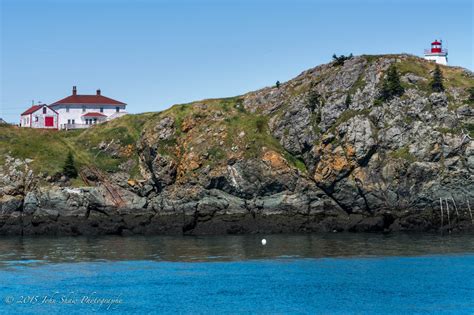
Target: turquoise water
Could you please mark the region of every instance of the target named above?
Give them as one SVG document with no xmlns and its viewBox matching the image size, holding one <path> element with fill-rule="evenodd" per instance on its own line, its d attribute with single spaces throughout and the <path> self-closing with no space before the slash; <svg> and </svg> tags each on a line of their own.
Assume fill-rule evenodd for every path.
<svg viewBox="0 0 474 315">
<path fill-rule="evenodd" d="M 319 313 L 340 314 L 354 313 L 386 314 L 437 313 L 474 314 L 474 239 L 472 235 L 441 237 L 437 235 L 407 235 L 389 236 L 381 235 L 339 234 L 335 235 L 287 235 L 267 236 L 267 246 L 260 245 L 260 237 L 252 236 L 188 237 L 173 237 L 34 238 L 16 238 L 0 239 L 0 314 L 54 314 L 58 313 L 81 314 L 95 313 L 114 314 L 195 313 L 216 314 L 220 313 L 311 314 Z"/>
</svg>

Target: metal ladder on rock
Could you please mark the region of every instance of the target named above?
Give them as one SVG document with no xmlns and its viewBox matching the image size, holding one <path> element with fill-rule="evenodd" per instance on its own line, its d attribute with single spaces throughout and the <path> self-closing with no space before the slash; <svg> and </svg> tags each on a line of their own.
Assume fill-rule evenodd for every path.
<svg viewBox="0 0 474 315">
<path fill-rule="evenodd" d="M 84 167 L 80 174 L 81 178 L 86 184 L 90 186 L 94 183 L 97 187 L 97 183 L 101 183 L 106 189 L 110 198 L 117 207 L 121 207 L 125 205 L 125 202 L 122 197 L 118 190 L 103 173 L 103 172 L 94 166 L 88 166 Z M 86 170 L 93 174 L 98 178 L 97 182 L 90 181 L 85 175 L 84 172 Z"/>
</svg>

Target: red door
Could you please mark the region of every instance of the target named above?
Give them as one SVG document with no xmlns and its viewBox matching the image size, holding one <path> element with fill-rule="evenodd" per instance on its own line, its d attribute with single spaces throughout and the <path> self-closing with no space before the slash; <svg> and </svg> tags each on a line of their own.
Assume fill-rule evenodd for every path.
<svg viewBox="0 0 474 315">
<path fill-rule="evenodd" d="M 54 127 L 54 117 L 45 117 L 45 127 Z"/>
</svg>

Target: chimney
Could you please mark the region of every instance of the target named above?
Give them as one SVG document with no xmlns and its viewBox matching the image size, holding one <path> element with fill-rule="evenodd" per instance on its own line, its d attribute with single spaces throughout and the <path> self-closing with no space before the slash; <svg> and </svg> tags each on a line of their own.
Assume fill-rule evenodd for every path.
<svg viewBox="0 0 474 315">
<path fill-rule="evenodd" d="M 98 96 L 101 95 L 101 91 L 99 88 L 96 92 L 96 93 Z"/>
<path fill-rule="evenodd" d="M 73 86 L 72 95 L 77 95 L 77 91 L 76 86 Z"/>
</svg>

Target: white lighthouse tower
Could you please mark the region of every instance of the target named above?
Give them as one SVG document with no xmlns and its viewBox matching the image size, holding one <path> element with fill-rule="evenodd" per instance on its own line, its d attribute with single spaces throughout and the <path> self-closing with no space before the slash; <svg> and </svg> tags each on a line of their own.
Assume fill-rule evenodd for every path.
<svg viewBox="0 0 474 315">
<path fill-rule="evenodd" d="M 434 61 L 438 64 L 445 65 L 447 65 L 447 58 L 448 52 L 447 50 L 442 48 L 442 42 L 437 40 L 435 40 L 435 41 L 431 43 L 431 49 L 428 49 L 424 51 L 424 55 L 426 60 Z"/>
</svg>

